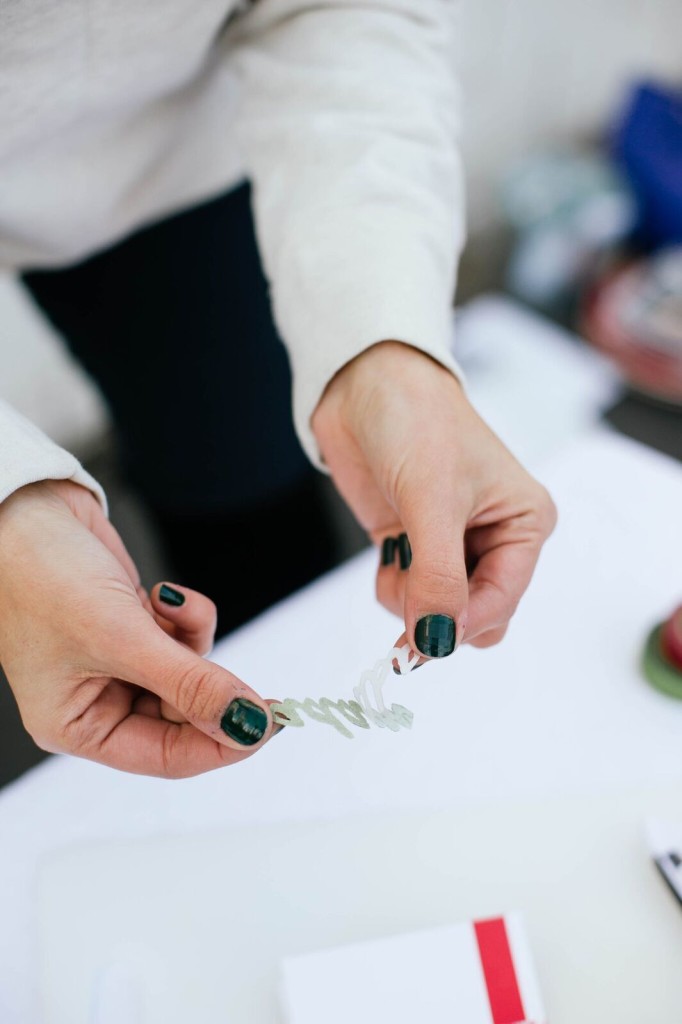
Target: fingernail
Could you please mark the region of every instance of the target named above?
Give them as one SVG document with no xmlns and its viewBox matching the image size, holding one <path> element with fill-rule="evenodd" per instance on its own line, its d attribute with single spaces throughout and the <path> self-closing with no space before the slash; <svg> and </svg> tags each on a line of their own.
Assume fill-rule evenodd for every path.
<svg viewBox="0 0 682 1024">
<path fill-rule="evenodd" d="M 381 552 L 381 566 L 387 566 L 392 565 L 394 561 L 397 542 L 394 537 L 386 537 L 383 542 Z"/>
<path fill-rule="evenodd" d="M 181 607 L 185 602 L 185 595 L 173 588 L 164 584 L 160 587 L 159 594 L 159 598 L 162 602 L 175 607 Z"/>
<path fill-rule="evenodd" d="M 415 645 L 421 653 L 433 658 L 441 658 L 450 655 L 455 647 L 456 628 L 454 620 L 450 616 L 438 614 L 430 614 L 419 619 L 416 624 L 415 631 Z"/>
<path fill-rule="evenodd" d="M 428 662 L 422 662 L 414 666 L 415 667 L 411 669 L 411 673 L 406 674 L 410 674 L 415 671 L 424 666 Z M 393 672 L 397 675 L 402 675 L 400 668 L 393 666 Z"/>
<path fill-rule="evenodd" d="M 408 570 L 411 564 L 412 556 L 411 547 L 406 533 L 401 533 L 398 538 L 398 546 L 400 566 L 401 570 Z"/>
<path fill-rule="evenodd" d="M 244 698 L 236 698 L 231 702 L 221 720 L 221 728 L 230 738 L 243 745 L 249 746 L 257 743 L 262 739 L 267 729 L 268 721 L 267 715 L 261 707 Z"/>
</svg>

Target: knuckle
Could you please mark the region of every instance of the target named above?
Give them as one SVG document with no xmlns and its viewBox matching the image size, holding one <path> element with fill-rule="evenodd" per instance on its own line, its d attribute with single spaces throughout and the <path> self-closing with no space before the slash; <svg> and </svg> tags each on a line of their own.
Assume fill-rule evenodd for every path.
<svg viewBox="0 0 682 1024">
<path fill-rule="evenodd" d="M 63 731 L 63 741 L 68 751 L 86 756 L 93 754 L 99 749 L 103 736 L 102 724 L 92 707 L 87 712 L 72 721 Z"/>
<path fill-rule="evenodd" d="M 68 746 L 55 730 L 53 724 L 34 712 L 22 710 L 21 715 L 22 723 L 26 731 L 38 748 L 48 753 L 65 753 L 69 752 Z"/>
<path fill-rule="evenodd" d="M 524 596 L 527 584 L 517 589 L 510 590 L 499 584 L 493 583 L 492 585 L 495 589 L 499 611 L 498 620 L 496 626 L 506 626 L 515 614 Z"/>
<path fill-rule="evenodd" d="M 28 730 L 30 736 L 36 746 L 41 750 L 45 752 L 54 754 L 59 753 L 65 753 L 66 751 L 62 748 L 54 744 L 48 737 L 37 731 Z"/>
<path fill-rule="evenodd" d="M 38 748 L 48 753 L 69 753 L 68 739 L 61 724 L 61 712 L 51 706 L 45 706 L 34 701 L 28 703 L 17 694 L 16 699 L 22 725 L 25 731 Z M 11 681 L 13 687 L 21 681 L 21 673 L 16 677 L 12 672 Z M 49 685 L 45 676 L 36 676 L 36 681 L 40 687 L 41 682 Z"/>
<path fill-rule="evenodd" d="M 215 625 L 217 622 L 217 607 L 214 601 L 207 596 L 203 596 L 202 607 L 202 617 L 207 623 Z"/>
<path fill-rule="evenodd" d="M 183 609 L 188 623 L 196 627 L 202 627 L 209 624 L 217 619 L 217 609 L 215 603 L 208 597 L 199 593 L 194 593 L 191 600 Z"/>
<path fill-rule="evenodd" d="M 164 733 L 161 748 L 161 768 L 163 776 L 168 779 L 177 779 L 186 778 L 193 774 L 189 769 L 185 752 L 181 743 L 182 733 L 179 726 L 169 724 Z"/>
<path fill-rule="evenodd" d="M 68 752 L 68 748 L 61 744 L 55 741 L 55 737 L 51 735 L 47 729 L 40 725 L 34 724 L 30 721 L 24 721 L 24 726 L 27 732 L 37 747 L 47 753 L 64 753 Z"/>
<path fill-rule="evenodd" d="M 499 581 L 492 577 L 487 577 L 479 581 L 480 591 L 482 593 L 489 618 L 488 628 L 499 627 L 513 616 L 521 600 L 522 592 L 507 590 Z"/>
<path fill-rule="evenodd" d="M 94 757 L 98 755 L 112 730 L 112 722 L 106 705 L 96 701 L 91 703 L 80 713 L 69 719 L 61 728 L 59 738 L 65 751 L 85 757 Z"/>
<path fill-rule="evenodd" d="M 540 485 L 537 500 L 537 510 L 540 524 L 544 534 L 547 537 L 552 533 L 557 523 L 558 517 L 558 510 L 552 498 L 547 489 Z"/>
<path fill-rule="evenodd" d="M 505 626 L 487 631 L 474 638 L 470 641 L 471 645 L 482 649 L 497 645 L 505 637 L 507 630 L 506 624 Z"/>
</svg>

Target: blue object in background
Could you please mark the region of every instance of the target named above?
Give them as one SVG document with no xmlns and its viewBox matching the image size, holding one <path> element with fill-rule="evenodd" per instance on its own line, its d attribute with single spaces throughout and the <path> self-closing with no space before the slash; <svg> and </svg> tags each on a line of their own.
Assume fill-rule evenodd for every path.
<svg viewBox="0 0 682 1024">
<path fill-rule="evenodd" d="M 613 150 L 615 159 L 621 166 L 636 196 L 639 212 L 638 234 L 645 244 L 653 248 L 673 243 L 682 244 L 682 91 L 646 83 L 636 87 L 631 95 L 615 135 Z"/>
</svg>

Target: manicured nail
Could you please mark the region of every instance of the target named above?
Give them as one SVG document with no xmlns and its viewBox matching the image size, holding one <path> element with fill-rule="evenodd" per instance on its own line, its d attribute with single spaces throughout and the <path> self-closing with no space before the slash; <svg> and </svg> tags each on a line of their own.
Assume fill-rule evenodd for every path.
<svg viewBox="0 0 682 1024">
<path fill-rule="evenodd" d="M 381 552 L 381 566 L 388 566 L 394 563 L 397 540 L 393 537 L 386 537 L 383 542 Z"/>
<path fill-rule="evenodd" d="M 410 671 L 413 672 L 424 666 L 428 662 L 422 662 L 416 665 Z M 393 666 L 393 670 L 394 674 L 399 675 L 403 675 L 399 667 Z M 412 673 L 407 673 L 410 674 Z"/>
<path fill-rule="evenodd" d="M 416 624 L 415 631 L 415 645 L 421 653 L 433 658 L 441 658 L 450 655 L 455 647 L 456 628 L 454 620 L 450 616 L 438 614 L 430 614 L 419 619 Z"/>
<path fill-rule="evenodd" d="M 401 533 L 398 538 L 398 546 L 400 566 L 401 570 L 406 570 L 410 567 L 412 559 L 412 553 L 410 544 L 406 533 Z"/>
<path fill-rule="evenodd" d="M 164 584 L 160 587 L 159 594 L 159 599 L 163 602 L 171 606 L 180 607 L 185 603 L 185 595 L 173 588 Z"/>
<path fill-rule="evenodd" d="M 257 743 L 262 739 L 267 729 L 268 721 L 267 715 L 263 709 L 249 700 L 240 697 L 235 699 L 231 702 L 221 720 L 221 728 L 230 738 L 243 745 L 249 746 Z"/>
</svg>

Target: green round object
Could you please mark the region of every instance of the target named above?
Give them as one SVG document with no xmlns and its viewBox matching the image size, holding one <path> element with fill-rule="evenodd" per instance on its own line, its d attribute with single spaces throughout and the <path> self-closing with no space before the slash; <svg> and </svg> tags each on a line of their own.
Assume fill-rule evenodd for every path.
<svg viewBox="0 0 682 1024">
<path fill-rule="evenodd" d="M 659 691 L 678 699 L 682 699 L 682 673 L 663 658 L 660 647 L 661 626 L 658 626 L 650 633 L 647 639 L 642 658 L 642 668 L 645 676 L 650 684 Z"/>
</svg>

